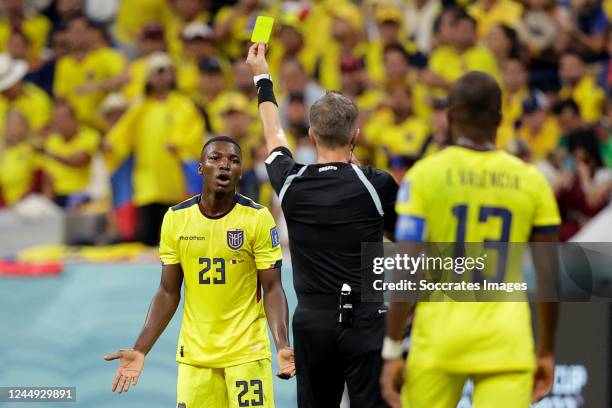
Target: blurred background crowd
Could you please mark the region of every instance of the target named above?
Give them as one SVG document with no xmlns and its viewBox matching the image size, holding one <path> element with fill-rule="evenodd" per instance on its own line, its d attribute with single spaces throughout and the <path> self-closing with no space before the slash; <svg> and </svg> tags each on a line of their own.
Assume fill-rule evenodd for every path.
<svg viewBox="0 0 612 408">
<path fill-rule="evenodd" d="M 306 0 L 300 1 L 256 0 L 220 1 L 200 0 L 0 0 L 0 208 L 18 215 L 52 204 L 71 214 L 94 216 L 99 222 L 90 234 L 80 235 L 79 244 L 104 244 L 133 241 L 156 245 L 161 220 L 167 208 L 200 191 L 197 163 L 205 139 L 216 134 L 229 135 L 240 142 L 244 154 L 240 192 L 280 213 L 263 164 L 266 153 L 258 117 L 256 89 L 244 60 L 256 16 L 264 14 L 277 19 L 267 55 L 285 128 L 299 163 L 313 163 L 317 154 L 307 136 L 309 107 L 328 90 L 339 90 L 354 100 L 360 111 L 360 140 L 354 152 L 361 163 L 389 170 L 397 180 L 417 161 L 451 144 L 446 117 L 446 94 L 453 81 L 469 70 L 485 71 L 497 79 L 503 91 L 503 121 L 498 132 L 497 146 L 539 167 L 554 188 L 562 214 L 562 239 L 568 240 L 609 203 L 612 190 L 612 0 L 361 0 Z"/>
</svg>

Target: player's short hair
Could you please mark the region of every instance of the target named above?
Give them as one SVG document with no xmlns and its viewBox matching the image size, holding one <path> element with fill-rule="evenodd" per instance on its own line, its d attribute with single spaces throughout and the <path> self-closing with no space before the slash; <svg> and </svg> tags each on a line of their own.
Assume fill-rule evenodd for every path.
<svg viewBox="0 0 612 408">
<path fill-rule="evenodd" d="M 472 71 L 467 73 L 460 78 L 453 84 L 449 93 L 448 102 L 448 109 L 449 120 L 465 128 L 477 129 L 484 132 L 492 132 L 498 127 L 501 121 L 501 109 L 502 103 L 501 90 L 495 79 L 491 76 L 483 72 Z"/>
<path fill-rule="evenodd" d="M 234 139 L 228 136 L 215 136 L 211 138 L 204 144 L 200 155 L 204 155 L 205 151 L 206 151 L 207 147 L 213 143 L 220 142 L 225 142 L 233 144 L 237 147 L 239 152 L 241 156 L 242 155 L 242 151 L 240 146 L 238 142 Z"/>
<path fill-rule="evenodd" d="M 352 136 L 357 127 L 358 114 L 358 110 L 354 102 L 340 93 L 334 91 L 330 91 L 312 105 L 309 115 L 310 127 L 320 144 L 325 147 L 332 148 L 343 147 L 349 145 Z"/>
</svg>

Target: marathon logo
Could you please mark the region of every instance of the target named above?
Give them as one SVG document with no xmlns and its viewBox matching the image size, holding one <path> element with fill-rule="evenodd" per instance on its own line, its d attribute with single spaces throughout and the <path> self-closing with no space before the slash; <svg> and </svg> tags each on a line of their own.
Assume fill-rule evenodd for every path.
<svg viewBox="0 0 612 408">
<path fill-rule="evenodd" d="M 181 236 L 180 235 L 179 240 L 188 240 L 186 241 L 196 240 L 198 241 L 205 240 L 205 237 L 203 236 Z"/>
<path fill-rule="evenodd" d="M 335 166 L 329 165 L 331 166 L 325 166 L 320 168 L 318 171 L 321 172 L 332 170 L 337 170 L 339 169 Z"/>
</svg>

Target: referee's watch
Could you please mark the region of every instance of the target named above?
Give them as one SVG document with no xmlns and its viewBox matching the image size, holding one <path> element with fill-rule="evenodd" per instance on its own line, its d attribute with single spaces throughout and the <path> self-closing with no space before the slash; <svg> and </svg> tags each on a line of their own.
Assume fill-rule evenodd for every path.
<svg viewBox="0 0 612 408">
<path fill-rule="evenodd" d="M 270 74 L 268 73 L 264 74 L 255 75 L 253 78 L 254 84 L 257 85 L 257 82 L 262 79 L 265 79 L 263 78 L 270 80 L 272 83 L 272 78 Z"/>
</svg>

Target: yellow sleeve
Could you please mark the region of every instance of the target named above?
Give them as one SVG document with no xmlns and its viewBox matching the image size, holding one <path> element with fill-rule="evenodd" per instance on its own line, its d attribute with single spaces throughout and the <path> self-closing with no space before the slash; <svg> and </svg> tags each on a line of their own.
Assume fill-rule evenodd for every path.
<svg viewBox="0 0 612 408">
<path fill-rule="evenodd" d="M 101 54 L 100 63 L 105 68 L 106 72 L 106 77 L 111 77 L 119 74 L 123 72 L 126 67 L 126 60 L 124 56 L 120 53 L 111 49 L 107 49 L 104 53 Z"/>
<path fill-rule="evenodd" d="M 553 192 L 550 186 L 542 174 L 534 168 L 534 175 L 532 179 L 535 184 L 534 193 L 536 204 L 532 222 L 533 227 L 539 227 L 558 226 L 561 222 L 556 200 Z"/>
<path fill-rule="evenodd" d="M 180 259 L 178 249 L 177 235 L 174 233 L 173 218 L 173 210 L 169 208 L 164 217 L 161 229 L 160 244 L 159 251 L 161 263 L 164 265 L 180 264 Z"/>
<path fill-rule="evenodd" d="M 142 102 L 135 102 L 112 128 L 108 132 L 105 139 L 106 144 L 111 147 L 111 151 L 104 154 L 105 160 L 108 167 L 111 172 L 127 158 L 132 151 L 134 134 L 133 125 L 142 110 Z"/>
<path fill-rule="evenodd" d="M 182 102 L 184 106 L 181 106 L 183 113 L 180 124 L 174 128 L 173 138 L 179 147 L 179 154 L 182 160 L 189 160 L 198 159 L 204 142 L 204 123 L 200 113 L 193 103 L 189 99 L 185 98 Z"/>
<path fill-rule="evenodd" d="M 92 156 L 99 150 L 100 141 L 100 137 L 97 131 L 90 128 L 85 128 L 81 130 L 82 134 L 82 138 L 79 144 L 79 146 L 83 151 Z"/>
<path fill-rule="evenodd" d="M 72 85 L 72 81 L 68 80 L 67 75 L 68 59 L 66 59 L 70 57 L 61 57 L 57 62 L 54 76 L 53 87 L 53 91 L 54 95 L 59 96 L 64 96 L 68 95 L 71 89 Z"/>
<path fill-rule="evenodd" d="M 422 167 L 417 164 L 408 171 L 401 184 L 397 196 L 396 211 L 398 215 L 407 215 L 419 217 L 425 219 L 427 206 L 426 201 L 426 194 L 427 182 L 422 175 L 426 174 L 420 170 Z"/>
<path fill-rule="evenodd" d="M 273 217 L 266 207 L 257 211 L 257 224 L 255 229 L 256 233 L 255 240 L 253 246 L 253 253 L 257 269 L 261 270 L 280 267 L 282 263 L 282 252 L 277 228 Z"/>
</svg>

